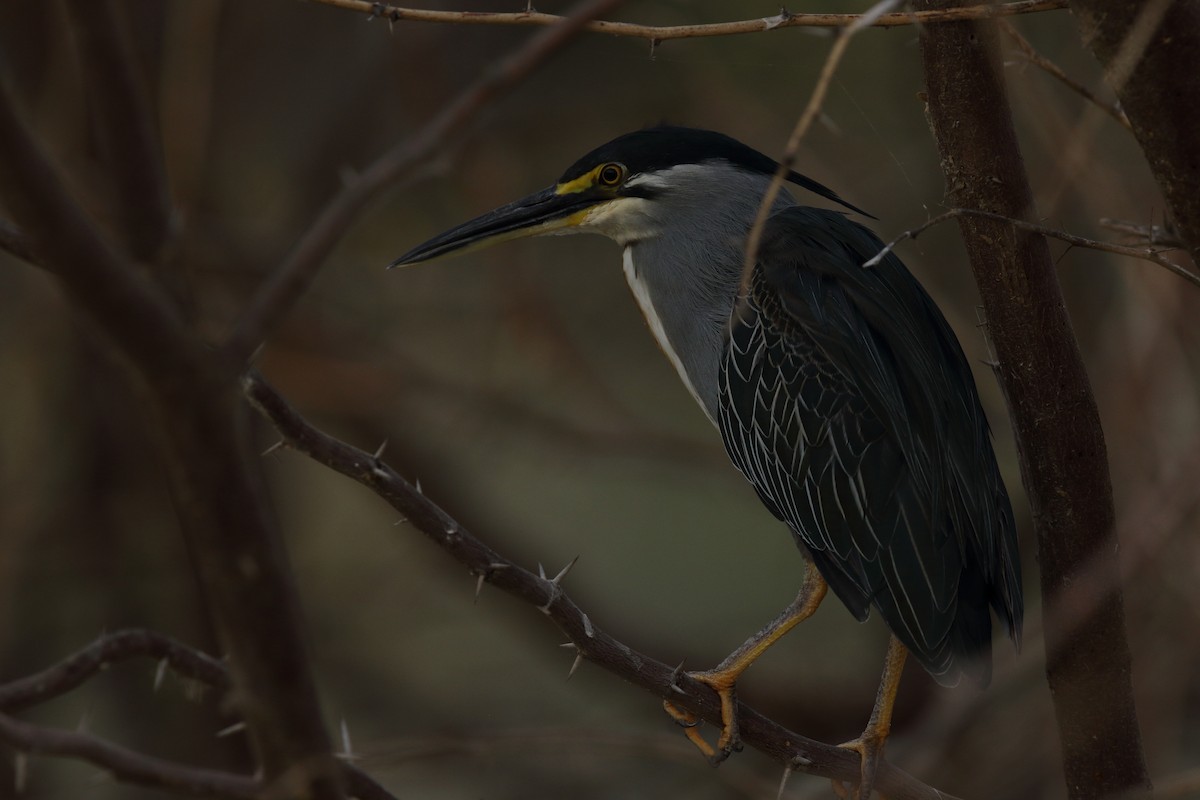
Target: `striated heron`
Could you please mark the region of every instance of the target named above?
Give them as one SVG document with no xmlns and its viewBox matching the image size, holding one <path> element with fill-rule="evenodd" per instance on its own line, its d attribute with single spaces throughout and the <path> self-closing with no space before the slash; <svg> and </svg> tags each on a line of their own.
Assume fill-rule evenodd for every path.
<svg viewBox="0 0 1200 800">
<path fill-rule="evenodd" d="M 844 745 L 862 757 L 858 796 L 868 798 L 890 726 L 891 712 L 906 654 L 910 652 L 941 685 L 954 686 L 964 674 L 986 684 L 991 670 L 992 611 L 1019 644 L 1023 594 L 1013 517 L 969 367 L 955 336 L 935 304 L 898 258 L 890 253 L 871 268 L 862 265 L 884 248 L 877 236 L 842 213 L 800 205 L 784 190 L 771 208 L 752 273 L 742 275 L 747 237 L 777 162 L 719 132 L 663 126 L 622 135 L 577 160 L 553 186 L 455 227 L 402 255 L 392 266 L 408 265 L 467 249 L 526 236 L 586 232 L 603 234 L 622 246 L 625 275 L 651 330 L 686 386 L 720 432 L 729 455 L 770 512 L 786 524 L 809 564 L 800 594 L 784 612 L 712 670 L 691 675 L 716 690 L 722 701 L 722 731 L 714 748 L 696 730 L 692 716 L 666 702 L 667 709 L 708 758 L 718 762 L 738 746 L 735 680 L 765 649 L 814 612 L 829 588 L 860 621 L 875 607 L 892 633 L 876 703 L 862 736 Z M 811 178 L 789 171 L 790 183 L 851 210 L 863 213 Z"/>
</svg>

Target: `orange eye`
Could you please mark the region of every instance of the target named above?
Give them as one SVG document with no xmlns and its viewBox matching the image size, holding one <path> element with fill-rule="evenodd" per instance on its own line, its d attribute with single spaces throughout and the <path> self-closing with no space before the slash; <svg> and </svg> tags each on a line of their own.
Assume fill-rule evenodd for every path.
<svg viewBox="0 0 1200 800">
<path fill-rule="evenodd" d="M 626 171 L 623 165 L 616 163 L 608 163 L 603 166 L 597 174 L 598 183 L 603 186 L 610 187 L 614 187 L 620 185 L 625 178 Z"/>
</svg>

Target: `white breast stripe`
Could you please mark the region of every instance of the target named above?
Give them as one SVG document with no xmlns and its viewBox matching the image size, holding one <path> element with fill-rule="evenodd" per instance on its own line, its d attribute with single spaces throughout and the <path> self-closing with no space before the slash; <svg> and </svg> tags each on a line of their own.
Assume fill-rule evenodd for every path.
<svg viewBox="0 0 1200 800">
<path fill-rule="evenodd" d="M 658 344 L 675 368 L 683 382 L 704 413 L 714 425 L 716 424 L 695 389 L 681 361 L 669 342 L 662 323 L 651 300 L 648 288 L 638 274 L 633 262 L 631 247 L 626 247 L 623 252 L 623 264 L 625 276 L 635 298 Z"/>
</svg>

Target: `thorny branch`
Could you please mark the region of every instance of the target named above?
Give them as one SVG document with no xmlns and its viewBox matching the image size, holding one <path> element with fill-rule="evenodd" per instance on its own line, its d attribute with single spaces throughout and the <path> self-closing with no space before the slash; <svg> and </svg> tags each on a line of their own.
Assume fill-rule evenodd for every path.
<svg viewBox="0 0 1200 800">
<path fill-rule="evenodd" d="M 103 635 L 94 642 L 38 673 L 0 685 L 0 739 L 19 752 L 76 758 L 96 765 L 124 782 L 160 788 L 177 793 L 228 798 L 262 798 L 266 787 L 254 777 L 185 765 L 146 755 L 80 731 L 69 731 L 25 723 L 8 715 L 67 693 L 113 663 L 140 657 L 159 659 L 160 667 L 155 686 L 168 666 L 177 675 L 225 693 L 233 684 L 223 662 L 165 635 L 150 630 L 128 629 Z M 339 763 L 351 795 L 362 800 L 396 800 L 390 793 L 359 768 L 345 761 Z"/>
<path fill-rule="evenodd" d="M 228 690 L 230 683 L 226 667 L 219 661 L 166 636 L 150 631 L 132 629 L 104 635 L 91 644 L 44 670 L 24 678 L 0 685 L 0 711 L 14 712 L 42 703 L 72 690 L 113 662 L 140 657 L 156 658 L 182 676 L 222 690 Z"/>
<path fill-rule="evenodd" d="M 1195 285 L 1200 287 L 1200 276 L 1162 256 L 1163 251 L 1178 249 L 1173 246 L 1140 248 L 1084 238 L 1059 230 L 1017 219 L 976 209 L 955 208 L 938 215 L 920 226 L 906 231 L 885 245 L 881 251 L 863 264 L 864 268 L 875 266 L 902 241 L 915 238 L 926 230 L 950 219 L 965 216 L 973 216 L 1008 223 L 1019 229 L 1063 241 L 1072 245 L 1149 261 L 1165 268 Z"/>
<path fill-rule="evenodd" d="M 795 27 L 842 28 L 857 24 L 866 14 L 845 14 L 793 13 L 784 9 L 777 16 L 721 23 L 673 26 L 657 26 L 596 20 L 582 26 L 590 32 L 650 40 L 655 43 L 671 39 L 723 36 L 756 33 Z M 459 24 L 549 26 L 561 22 L 564 17 L 534 11 L 502 13 L 462 11 L 438 11 L 400 7 L 367 0 L 314 0 L 319 3 L 386 19 L 393 23 L 402 21 Z M 983 3 L 973 6 L 935 11 L 886 13 L 869 23 L 875 27 L 898 27 L 944 21 L 959 21 L 1019 15 L 1067 8 L 1067 0 L 1019 0 L 1007 3 Z"/>
<path fill-rule="evenodd" d="M 476 576 L 479 588 L 486 582 L 539 609 L 567 636 L 577 661 L 583 658 L 663 699 L 668 699 L 711 723 L 720 724 L 720 702 L 714 692 L 682 672 L 634 650 L 601 630 L 565 593 L 561 584 L 565 569 L 553 578 L 527 571 L 475 537 L 381 460 L 381 452 L 371 454 L 340 441 L 311 426 L 256 372 L 244 378 L 244 390 L 249 402 L 275 426 L 285 443 L 330 468 L 368 487 L 405 517 L 416 528 Z M 738 709 L 742 740 L 748 745 L 797 771 L 841 781 L 858 780 L 859 758 L 845 749 L 810 740 L 786 729 L 741 702 Z M 950 796 L 926 785 L 894 766 L 882 763 L 876 787 L 893 800 L 954 800 Z"/>
</svg>

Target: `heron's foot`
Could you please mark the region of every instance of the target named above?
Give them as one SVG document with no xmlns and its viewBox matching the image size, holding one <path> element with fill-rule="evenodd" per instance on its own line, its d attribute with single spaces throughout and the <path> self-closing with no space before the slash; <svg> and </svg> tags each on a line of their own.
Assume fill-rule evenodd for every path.
<svg viewBox="0 0 1200 800">
<path fill-rule="evenodd" d="M 833 791 L 843 800 L 870 800 L 879 763 L 883 760 L 883 752 L 888 733 L 868 730 L 856 739 L 839 745 L 839 747 L 857 752 L 860 756 L 860 778 L 853 794 L 839 781 L 833 780 Z"/>
<path fill-rule="evenodd" d="M 712 688 L 720 696 L 722 727 L 715 748 L 698 732 L 699 718 L 691 712 L 678 707 L 668 700 L 663 703 L 664 709 L 684 730 L 686 736 L 714 766 L 721 764 L 731 753 L 742 750 L 739 733 L 736 709 L 737 705 L 735 687 L 736 675 L 726 671 L 716 671 L 688 673 L 689 677 Z"/>
</svg>

